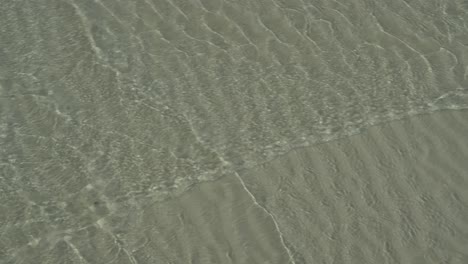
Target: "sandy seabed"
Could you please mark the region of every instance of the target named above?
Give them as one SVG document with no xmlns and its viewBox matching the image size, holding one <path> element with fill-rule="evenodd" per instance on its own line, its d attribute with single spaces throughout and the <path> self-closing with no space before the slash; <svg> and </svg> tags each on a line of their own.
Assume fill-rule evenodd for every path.
<svg viewBox="0 0 468 264">
<path fill-rule="evenodd" d="M 442 111 L 427 115 L 420 115 L 374 127 L 352 137 L 296 150 L 254 169 L 226 176 L 216 181 L 199 184 L 179 197 L 163 202 L 149 204 L 119 220 L 126 223 L 121 235 L 112 235 L 120 230 L 106 231 L 106 223 L 102 222 L 102 228 L 92 228 L 67 242 L 59 242 L 47 252 L 47 256 L 32 247 L 25 248 L 18 263 L 30 263 L 34 259 L 44 256 L 42 263 L 134 263 L 383 263 L 468 263 L 468 256 L 464 251 L 468 246 L 468 166 L 466 160 L 468 153 L 468 111 Z"/>
<path fill-rule="evenodd" d="M 468 102 L 468 2 L 463 0 L 352 0 L 233 0 L 47 0 L 43 1 L 7 0 L 0 3 L 0 264 L 141 264 L 372 263 L 468 263 L 468 162 Z"/>
<path fill-rule="evenodd" d="M 356 136 L 293 151 L 269 163 L 237 175 L 230 175 L 217 181 L 201 184 L 178 198 L 146 209 L 144 223 L 153 226 L 153 235 L 135 257 L 145 263 L 144 258 L 154 259 L 151 263 L 255 263 L 468 263 L 468 255 L 464 252 L 468 245 L 468 164 L 465 159 L 468 155 L 468 111 L 443 111 L 427 115 L 417 116 L 371 128 Z M 158 214 L 162 211 L 170 213 Z"/>
</svg>

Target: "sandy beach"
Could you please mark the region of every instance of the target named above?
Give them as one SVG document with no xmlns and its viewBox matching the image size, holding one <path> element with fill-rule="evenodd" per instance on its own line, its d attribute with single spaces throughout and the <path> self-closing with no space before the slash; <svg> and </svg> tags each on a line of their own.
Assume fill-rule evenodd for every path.
<svg viewBox="0 0 468 264">
<path fill-rule="evenodd" d="M 226 176 L 218 180 L 197 185 L 180 196 L 167 201 L 142 204 L 135 210 L 120 204 L 116 214 L 84 229 L 70 234 L 70 240 L 48 244 L 44 242 L 22 247 L 17 256 L 20 263 L 32 263 L 39 258 L 44 263 L 104 263 L 108 261 L 115 263 L 290 263 L 466 263 L 468 259 L 464 249 L 468 246 L 468 179 L 466 158 L 468 154 L 467 136 L 468 132 L 468 111 L 444 111 L 426 115 L 421 115 L 373 127 L 358 135 L 310 147 L 297 149 L 268 163 L 253 169 Z M 4 248 L 13 247 L 13 242 L 7 234 L 2 235 Z"/>
</svg>

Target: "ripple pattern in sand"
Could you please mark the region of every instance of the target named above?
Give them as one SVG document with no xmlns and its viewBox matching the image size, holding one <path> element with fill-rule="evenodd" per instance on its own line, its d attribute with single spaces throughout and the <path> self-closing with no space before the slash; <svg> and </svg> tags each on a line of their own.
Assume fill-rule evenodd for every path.
<svg viewBox="0 0 468 264">
<path fill-rule="evenodd" d="M 297 257 L 307 263 L 465 263 L 468 259 L 464 249 L 468 244 L 468 197 L 465 190 L 468 184 L 466 157 L 468 153 L 466 137 L 468 126 L 465 120 L 467 112 L 457 113 L 444 112 L 411 118 L 374 127 L 359 135 L 294 151 L 241 175 L 244 182 L 259 203 L 273 214 L 284 237 Z"/>
<path fill-rule="evenodd" d="M 236 169 L 252 167 L 295 148 L 352 134 L 369 125 L 413 114 L 441 109 L 458 109 L 467 107 L 467 6 L 461 1 L 349 1 L 237 1 L 203 0 L 199 1 L 153 0 L 113 1 L 103 0 L 49 0 L 40 2 L 8 1 L 0 6 L 0 88 L 2 165 L 15 179 L 11 186 L 21 186 L 25 193 L 55 192 L 57 197 L 73 196 L 88 185 L 98 188 L 100 193 L 117 201 L 128 199 L 159 199 L 181 192 L 193 183 L 219 177 Z"/>
</svg>

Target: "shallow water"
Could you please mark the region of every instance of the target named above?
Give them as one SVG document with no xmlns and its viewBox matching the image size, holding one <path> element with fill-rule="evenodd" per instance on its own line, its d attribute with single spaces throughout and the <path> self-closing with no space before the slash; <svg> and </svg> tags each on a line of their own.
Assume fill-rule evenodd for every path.
<svg viewBox="0 0 468 264">
<path fill-rule="evenodd" d="M 125 191 L 146 194 L 158 191 L 162 194 L 183 188 L 195 182 L 218 177 L 223 171 L 254 166 L 296 147 L 349 135 L 371 125 L 410 115 L 444 109 L 467 108 L 467 56 L 468 52 L 467 5 L 460 1 L 393 1 L 236 1 L 149 1 L 49 1 L 38 3 L 11 1 L 1 6 L 1 115 L 4 155 L 25 163 L 21 166 L 10 163 L 21 175 L 32 174 L 34 170 L 26 164 L 44 164 L 48 161 L 58 168 L 71 161 L 87 179 L 81 184 L 110 184 L 115 178 L 126 179 Z"/>
<path fill-rule="evenodd" d="M 7 1 L 0 6 L 0 151 L 2 174 L 0 188 L 4 200 L 13 193 L 27 201 L 54 207 L 53 212 L 62 217 L 58 226 L 82 226 L 99 216 L 83 215 L 81 221 L 69 220 L 79 214 L 68 207 L 68 201 L 84 190 L 95 191 L 96 200 L 105 200 L 109 207 L 117 203 L 159 200 L 182 193 L 190 186 L 266 162 L 295 148 L 359 133 L 363 128 L 403 117 L 445 109 L 463 109 L 468 107 L 468 4 L 464 1 L 377 1 L 313 1 L 299 0 L 295 1 L 147 0 L 116 1 L 104 0 L 49 0 L 45 1 Z"/>
</svg>

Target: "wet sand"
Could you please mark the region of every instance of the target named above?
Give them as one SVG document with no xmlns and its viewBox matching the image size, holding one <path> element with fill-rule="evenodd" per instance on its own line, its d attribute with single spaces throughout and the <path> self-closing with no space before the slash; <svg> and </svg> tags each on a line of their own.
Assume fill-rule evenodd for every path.
<svg viewBox="0 0 468 264">
<path fill-rule="evenodd" d="M 370 128 L 358 135 L 310 147 L 295 149 L 287 154 L 253 169 L 226 176 L 218 180 L 196 185 L 182 195 L 163 202 L 151 202 L 139 205 L 137 209 L 120 205 L 115 214 L 70 235 L 68 240 L 56 240 L 54 244 L 46 243 L 43 239 L 35 245 L 24 246 L 16 255 L 15 260 L 5 263 L 31 263 L 40 259 L 40 263 L 151 263 L 357 263 L 467 263 L 468 255 L 464 252 L 468 245 L 468 164 L 465 159 L 468 155 L 468 111 L 443 111 L 427 115 L 421 115 Z M 11 240 L 3 239 L 4 248 L 14 247 Z"/>
<path fill-rule="evenodd" d="M 143 207 L 138 217 L 127 216 L 129 231 L 124 237 L 125 245 L 137 263 L 376 263 L 466 263 L 468 259 L 465 250 L 468 246 L 468 164 L 465 159 L 468 155 L 468 111 L 443 111 L 427 115 L 421 115 L 370 128 L 359 135 L 310 147 L 296 149 L 285 155 L 251 170 L 229 175 L 216 181 L 199 184 L 181 196 L 166 202 L 150 204 Z M 126 263 L 126 256 L 122 254 L 120 263 Z"/>
<path fill-rule="evenodd" d="M 466 161 L 468 154 L 468 111 L 445 111 L 427 115 L 417 116 L 380 126 L 373 127 L 361 134 L 332 142 L 295 150 L 271 162 L 240 174 L 248 192 L 233 174 L 218 181 L 203 184 L 168 204 L 169 208 L 177 208 L 173 204 L 186 205 L 178 210 L 188 218 L 183 226 L 198 229 L 200 233 L 188 235 L 195 239 L 212 237 L 205 242 L 191 244 L 187 258 L 176 258 L 175 263 L 187 263 L 190 255 L 203 253 L 215 241 L 221 240 L 215 254 L 219 258 L 204 263 L 287 263 L 287 259 L 292 255 L 292 263 L 467 263 L 468 255 L 464 252 L 468 245 L 468 165 Z M 241 223 L 247 224 L 243 230 Z M 224 258 L 229 253 L 231 258 Z M 186 232 L 179 230 L 178 234 Z"/>
<path fill-rule="evenodd" d="M 467 263 L 468 257 L 465 251 L 468 245 L 468 165 L 466 161 L 468 154 L 468 111 L 453 112 L 445 111 L 427 115 L 417 116 L 368 129 L 364 133 L 341 140 L 293 151 L 283 157 L 241 175 L 245 182 L 260 204 L 276 216 L 279 226 L 292 251 L 297 251 L 297 263 Z"/>
<path fill-rule="evenodd" d="M 6 0 L 0 6 L 0 264 L 29 263 L 322 263 L 468 263 L 466 254 L 468 225 L 467 190 L 468 28 L 468 2 L 461 0 L 390 1 L 384 0 L 287 0 L 192 1 L 170 0 L 46 0 L 42 1 Z"/>
<path fill-rule="evenodd" d="M 144 210 L 148 220 L 142 220 L 148 224 L 153 223 L 153 236 L 137 255 L 153 256 L 161 254 L 156 262 L 181 263 L 423 263 L 466 263 L 468 259 L 465 250 L 468 246 L 468 164 L 465 159 L 468 155 L 468 111 L 444 111 L 426 115 L 416 116 L 387 124 L 373 127 L 358 135 L 320 145 L 297 149 L 268 163 L 236 175 L 229 175 L 217 181 L 200 184 L 180 197 L 165 203 L 152 205 Z"/>
</svg>

